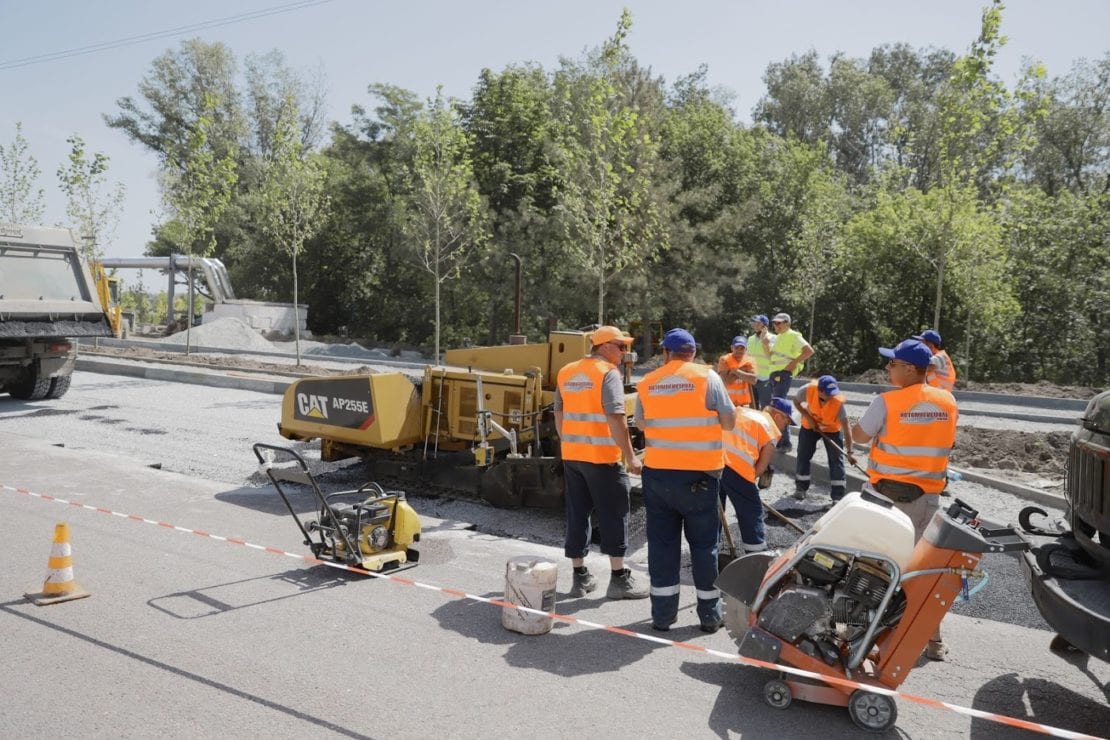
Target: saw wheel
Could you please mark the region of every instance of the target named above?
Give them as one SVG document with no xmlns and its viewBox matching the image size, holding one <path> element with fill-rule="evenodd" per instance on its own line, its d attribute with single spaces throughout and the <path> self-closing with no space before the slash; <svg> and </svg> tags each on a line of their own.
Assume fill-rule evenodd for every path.
<svg viewBox="0 0 1110 740">
<path fill-rule="evenodd" d="M 744 603 L 738 599 L 722 592 L 721 597 L 724 607 L 724 624 L 728 633 L 733 639 L 738 647 L 749 630 L 748 620 L 750 613 L 750 608 Z"/>
</svg>

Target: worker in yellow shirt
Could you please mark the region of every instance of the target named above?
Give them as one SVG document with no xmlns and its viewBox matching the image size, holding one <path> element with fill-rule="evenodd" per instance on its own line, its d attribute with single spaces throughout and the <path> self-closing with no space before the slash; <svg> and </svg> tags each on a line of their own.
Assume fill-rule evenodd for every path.
<svg viewBox="0 0 1110 740">
<path fill-rule="evenodd" d="M 776 336 L 771 352 L 771 371 L 772 395 L 776 397 L 789 398 L 792 379 L 804 369 L 804 362 L 814 354 L 814 350 L 801 334 L 792 328 L 791 316 L 786 313 L 778 313 L 771 319 Z M 778 448 L 789 451 L 792 447 L 788 428 L 778 443 Z"/>
</svg>

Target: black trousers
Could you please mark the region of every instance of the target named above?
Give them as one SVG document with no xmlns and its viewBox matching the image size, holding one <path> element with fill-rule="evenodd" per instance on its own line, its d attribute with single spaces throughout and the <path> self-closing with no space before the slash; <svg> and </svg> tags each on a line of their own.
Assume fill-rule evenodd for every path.
<svg viewBox="0 0 1110 740">
<path fill-rule="evenodd" d="M 585 557 L 589 549 L 591 530 L 591 513 L 596 511 L 601 543 L 599 548 L 603 554 L 614 557 L 623 557 L 627 549 L 627 537 L 630 506 L 630 480 L 627 473 L 619 463 L 601 464 L 576 461 L 564 461 L 566 523 L 565 556 L 572 559 Z"/>
</svg>

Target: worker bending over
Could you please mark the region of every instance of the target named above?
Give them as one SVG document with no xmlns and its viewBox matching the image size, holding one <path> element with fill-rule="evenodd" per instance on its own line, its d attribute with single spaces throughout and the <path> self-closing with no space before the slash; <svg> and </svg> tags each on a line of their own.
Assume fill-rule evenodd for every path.
<svg viewBox="0 0 1110 740">
<path fill-rule="evenodd" d="M 850 463 L 855 464 L 856 460 L 852 452 L 853 439 L 837 380 L 833 375 L 825 375 L 797 390 L 792 402 L 801 414 L 801 428 L 798 434 L 798 442 L 795 481 L 795 499 L 804 500 L 811 483 L 811 462 L 819 439 L 824 443 L 828 465 L 832 502 L 839 501 L 846 493 L 845 452 Z"/>
<path fill-rule="evenodd" d="M 925 344 L 915 339 L 907 339 L 892 349 L 880 348 L 879 353 L 889 359 L 886 367 L 889 380 L 896 390 L 885 392 L 875 398 L 852 429 L 853 438 L 862 443 L 871 442 L 868 467 L 869 487 L 890 499 L 911 518 L 917 542 L 939 507 L 939 495 L 946 486 L 948 459 L 955 441 L 958 412 L 955 400 L 950 392 L 925 384 L 925 377 L 933 354 Z M 943 661 L 947 651 L 938 629 L 926 648 L 927 658 Z"/>
<path fill-rule="evenodd" d="M 682 534 L 689 546 L 701 631 L 717 632 L 723 620 L 715 581 L 718 575 L 719 487 L 724 461 L 722 433 L 734 427 L 735 412 L 721 379 L 712 368 L 692 362 L 697 348 L 693 336 L 685 329 L 671 329 L 662 340 L 664 365 L 647 375 L 637 386 L 636 424 L 645 434 L 643 493 L 646 516 L 652 628 L 663 632 L 676 622 L 679 606 Z"/>
<path fill-rule="evenodd" d="M 558 373 L 555 400 L 555 421 L 561 444 L 561 455 L 564 462 L 566 521 L 565 555 L 572 560 L 573 572 L 570 597 L 582 597 L 596 589 L 598 580 L 585 568 L 584 559 L 589 549 L 591 530 L 591 511 L 597 512 L 601 551 L 610 557 L 611 574 L 606 594 L 609 599 L 639 599 L 648 597 L 647 587 L 636 580 L 624 563 L 628 539 L 630 480 L 622 461 L 632 473 L 640 474 L 641 466 L 635 457 L 628 429 L 623 386 L 618 367 L 624 353 L 634 339 L 615 327 L 602 326 L 591 334 L 591 354 L 565 366 Z"/>
<path fill-rule="evenodd" d="M 764 412 L 746 408 L 737 409 L 735 429 L 724 431 L 723 436 L 726 466 L 721 477 L 721 504 L 728 498 L 735 508 L 744 553 L 766 550 L 763 508 L 759 493 L 758 480 L 771 464 L 775 453 L 775 445 L 785 427 L 793 421 L 789 403 L 779 398 L 772 398 Z"/>
</svg>

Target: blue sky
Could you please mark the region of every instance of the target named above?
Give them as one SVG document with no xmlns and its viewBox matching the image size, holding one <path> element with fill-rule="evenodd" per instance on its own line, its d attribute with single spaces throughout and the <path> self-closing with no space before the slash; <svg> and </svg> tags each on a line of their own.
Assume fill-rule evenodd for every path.
<svg viewBox="0 0 1110 740">
<path fill-rule="evenodd" d="M 308 70 L 322 67 L 327 79 L 329 119 L 347 123 L 351 104 L 368 104 L 367 84 L 386 81 L 430 97 L 440 83 L 451 96 L 467 97 L 480 71 L 532 60 L 551 70 L 562 56 L 575 56 L 612 34 L 622 7 L 630 7 L 635 22 L 628 42 L 639 61 L 670 81 L 707 63 L 710 83 L 733 91 L 738 117 L 745 122 L 764 91 L 762 76 L 767 64 L 813 48 L 825 57 L 837 51 L 861 58 L 884 43 L 906 42 L 915 47 L 945 47 L 961 54 L 975 37 L 983 0 L 800 0 L 796 1 L 698 0 L 515 2 L 504 0 L 390 3 L 362 0 L 332 0 L 322 4 L 187 35 L 227 44 L 241 61 L 248 54 L 280 49 L 292 66 Z M 78 132 L 91 149 L 111 157 L 111 177 L 127 186 L 126 205 L 109 256 L 140 256 L 160 210 L 153 156 L 103 124 L 101 114 L 114 111 L 116 98 L 137 94 L 137 86 L 154 58 L 187 36 L 176 36 L 41 64 L 0 69 L 0 143 L 10 144 L 19 120 L 43 174 L 39 184 L 47 191 L 47 223 L 64 221 L 64 203 L 54 174 L 67 155 L 66 137 Z M 189 3 L 154 0 L 0 0 L 0 63 L 183 26 L 288 4 L 291 0 L 193 0 Z M 1003 31 L 1009 38 L 995 69 L 1008 84 L 1016 79 L 1023 58 L 1039 59 L 1053 76 L 1066 73 L 1078 58 L 1098 59 L 1109 49 L 1110 0 L 1010 0 L 1004 13 Z"/>
</svg>

